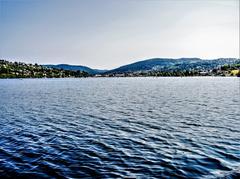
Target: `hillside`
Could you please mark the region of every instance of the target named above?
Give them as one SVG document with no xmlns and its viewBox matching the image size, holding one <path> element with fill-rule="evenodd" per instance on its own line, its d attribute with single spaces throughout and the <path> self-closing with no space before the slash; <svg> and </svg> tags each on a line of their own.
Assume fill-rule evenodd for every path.
<svg viewBox="0 0 240 179">
<path fill-rule="evenodd" d="M 92 69 L 90 68 L 85 66 L 77 65 L 62 64 L 54 65 L 51 64 L 47 65 L 42 65 L 49 68 L 58 69 L 68 70 L 75 71 L 84 71 L 92 75 L 97 74 L 103 73 L 107 71 L 108 70 L 104 70 Z"/>
<path fill-rule="evenodd" d="M 11 62 L 4 60 L 0 60 L 0 78 L 45 78 L 43 77 L 50 78 L 55 78 L 74 77 L 85 77 L 90 76 L 87 72 L 81 71 L 74 71 L 68 70 L 54 69 L 48 68 L 44 66 L 36 64 L 28 64 L 21 62 Z"/>
<path fill-rule="evenodd" d="M 118 68 L 106 72 L 106 74 L 130 73 L 137 72 L 155 71 L 168 72 L 188 70 L 189 71 L 195 70 L 196 71 L 205 71 L 209 70 L 225 65 L 230 65 L 235 63 L 240 60 L 238 60 L 233 58 L 223 58 L 211 60 L 204 60 L 197 58 L 189 58 L 171 59 L 159 58 L 156 58 L 152 59 L 141 61 L 134 63 L 122 66 Z"/>
<path fill-rule="evenodd" d="M 21 62 L 11 62 L 4 60 L 0 60 L 0 78 L 44 78 L 42 77 L 51 78 L 77 77 L 100 76 L 106 77 L 117 76 L 119 77 L 124 76 L 240 76 L 240 60 L 231 58 L 224 58 L 212 60 L 204 60 L 197 58 L 190 58 L 170 59 L 156 58 L 152 59 L 141 61 L 120 67 L 109 71 L 103 70 L 97 70 L 84 66 L 77 66 L 64 64 L 56 65 L 48 65 L 28 64 Z"/>
</svg>

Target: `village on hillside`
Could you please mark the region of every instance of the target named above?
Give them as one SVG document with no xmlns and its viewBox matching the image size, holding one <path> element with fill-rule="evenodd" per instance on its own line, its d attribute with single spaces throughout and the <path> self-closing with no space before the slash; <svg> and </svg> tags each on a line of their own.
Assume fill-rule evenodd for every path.
<svg viewBox="0 0 240 179">
<path fill-rule="evenodd" d="M 0 78 L 61 78 L 72 77 L 76 78 L 83 77 L 138 77 L 155 76 L 159 77 L 164 76 L 178 76 L 182 77 L 187 76 L 240 76 L 240 62 L 233 64 L 227 64 L 211 69 L 206 69 L 199 67 L 195 69 L 185 70 L 186 69 L 170 70 L 150 70 L 130 72 L 118 73 L 108 73 L 108 72 L 96 74 L 90 74 L 84 71 L 76 70 L 68 70 L 53 68 L 49 68 L 42 65 L 34 64 L 29 64 L 21 62 L 12 62 L 5 60 L 0 60 Z"/>
</svg>

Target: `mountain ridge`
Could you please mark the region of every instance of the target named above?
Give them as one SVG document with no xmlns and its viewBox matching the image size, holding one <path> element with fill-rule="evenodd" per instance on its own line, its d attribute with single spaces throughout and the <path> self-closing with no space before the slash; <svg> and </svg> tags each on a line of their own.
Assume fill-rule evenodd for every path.
<svg viewBox="0 0 240 179">
<path fill-rule="evenodd" d="M 171 70 L 169 71 L 176 70 L 182 70 L 199 69 L 204 70 L 217 67 L 226 64 L 232 64 L 240 60 L 236 58 L 225 58 L 211 59 L 191 58 L 176 58 L 178 59 L 170 58 L 150 58 L 152 59 L 142 60 L 136 62 L 121 66 L 117 68 L 108 71 L 105 73 L 124 73 L 140 71 L 164 71 Z"/>
<path fill-rule="evenodd" d="M 0 78 L 54 78 L 77 77 L 124 77 L 147 76 L 240 76 L 240 59 L 232 58 L 222 58 L 210 60 L 203 60 L 199 58 L 184 58 L 176 59 L 156 58 L 144 60 L 122 66 L 109 71 L 103 70 L 92 69 L 86 66 L 74 65 L 63 64 L 55 65 L 47 65 L 29 64 L 22 62 L 13 62 L 0 59 Z"/>
<path fill-rule="evenodd" d="M 89 67 L 81 65 L 77 65 L 63 64 L 59 64 L 55 65 L 51 64 L 44 64 L 43 66 L 50 68 L 61 69 L 75 71 L 84 71 L 92 75 L 99 74 L 106 72 L 108 70 L 93 69 Z"/>
<path fill-rule="evenodd" d="M 169 71 L 178 70 L 192 70 L 190 69 L 206 70 L 227 64 L 232 64 L 240 60 L 237 58 L 227 58 L 207 59 L 203 59 L 195 57 L 191 58 L 187 58 L 184 57 L 180 58 L 152 58 L 138 61 L 124 65 L 120 66 L 120 67 L 109 70 L 94 69 L 86 66 L 81 65 L 59 64 L 55 65 L 51 64 L 44 64 L 43 66 L 50 68 L 62 69 L 67 70 L 78 71 L 84 71 L 92 75 L 101 74 L 122 73 L 127 73 L 139 71 L 164 71 L 171 70 Z"/>
</svg>

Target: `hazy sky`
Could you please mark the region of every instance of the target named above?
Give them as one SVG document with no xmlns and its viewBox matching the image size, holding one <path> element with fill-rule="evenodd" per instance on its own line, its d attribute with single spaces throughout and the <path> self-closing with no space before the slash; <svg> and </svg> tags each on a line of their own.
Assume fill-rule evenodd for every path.
<svg viewBox="0 0 240 179">
<path fill-rule="evenodd" d="M 211 58 L 226 57 L 234 57 L 239 58 L 239 0 L 61 0 L 0 0 L 0 58 L 21 61 L 44 64 L 54 63 L 52 64 L 63 63 L 86 65 L 94 68 L 109 69 L 140 60 L 155 57 L 168 57 L 172 58 L 189 57 Z"/>
</svg>

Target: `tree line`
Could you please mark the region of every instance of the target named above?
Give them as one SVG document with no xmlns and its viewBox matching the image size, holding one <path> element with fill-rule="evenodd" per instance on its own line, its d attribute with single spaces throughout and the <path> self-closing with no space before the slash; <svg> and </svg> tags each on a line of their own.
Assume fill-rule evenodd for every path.
<svg viewBox="0 0 240 179">
<path fill-rule="evenodd" d="M 11 62 L 4 60 L 0 60 L 0 78 L 57 78 L 76 77 L 86 77 L 90 76 L 87 72 L 81 71 L 75 71 L 59 69 L 48 68 L 41 65 L 35 64 L 28 64 L 20 62 Z"/>
</svg>

